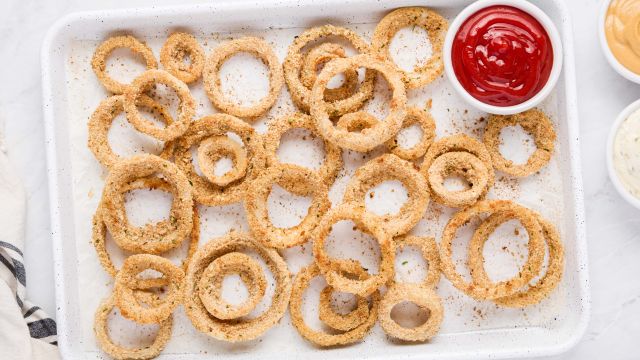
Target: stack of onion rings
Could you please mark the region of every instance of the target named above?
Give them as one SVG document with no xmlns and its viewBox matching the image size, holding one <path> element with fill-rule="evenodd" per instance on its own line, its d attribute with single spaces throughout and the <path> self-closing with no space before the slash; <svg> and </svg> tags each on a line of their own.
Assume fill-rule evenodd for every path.
<svg viewBox="0 0 640 360">
<path fill-rule="evenodd" d="M 176 142 L 174 152 L 175 163 L 186 175 L 193 187 L 193 194 L 196 201 L 204 205 L 212 206 L 225 205 L 242 200 L 250 183 L 265 166 L 263 141 L 261 136 L 254 130 L 252 126 L 234 116 L 220 113 L 206 116 L 192 123 L 186 134 Z M 245 176 L 223 187 L 212 183 L 205 177 L 198 175 L 193 164 L 191 148 L 200 145 L 202 141 L 212 136 L 226 136 L 229 132 L 237 134 L 243 143 L 249 160 Z"/>
<path fill-rule="evenodd" d="M 193 206 L 192 189 L 186 176 L 173 164 L 154 155 L 138 155 L 119 162 L 113 166 L 109 175 L 105 182 L 105 187 L 102 200 L 103 204 L 102 218 L 118 246 L 131 252 L 157 254 L 176 248 L 187 238 L 192 231 L 193 225 Z M 132 181 L 160 173 L 171 186 L 174 197 L 169 219 L 161 221 L 155 224 L 148 224 L 141 228 L 132 226 L 127 219 L 124 203 L 124 191 Z"/>
<path fill-rule="evenodd" d="M 379 223 L 384 225 L 384 231 L 388 233 L 393 237 L 407 233 L 422 217 L 429 203 L 429 193 L 425 191 L 427 183 L 423 176 L 417 171 L 411 163 L 391 154 L 384 154 L 366 163 L 356 171 L 354 176 L 348 184 L 344 196 L 344 201 L 365 210 L 365 196 L 370 189 L 387 180 L 398 179 L 406 188 L 409 196 L 407 201 L 397 214 L 378 215 L 366 210 L 367 215 Z"/>
<path fill-rule="evenodd" d="M 416 66 L 412 72 L 404 71 L 398 68 L 402 73 L 402 79 L 408 89 L 420 87 L 430 83 L 443 73 L 444 65 L 442 58 L 442 51 L 444 42 L 444 38 L 448 27 L 448 23 L 446 19 L 436 12 L 424 7 L 408 7 L 395 10 L 385 16 L 378 24 L 375 29 L 372 39 L 372 46 L 377 53 L 390 60 L 390 44 L 394 36 L 401 28 L 411 26 L 418 26 L 422 28 L 427 32 L 432 48 L 432 55 L 422 66 Z"/>
<path fill-rule="evenodd" d="M 331 25 L 318 26 L 307 30 L 295 38 L 293 42 L 288 48 L 288 52 L 283 65 L 285 79 L 294 104 L 304 112 L 309 112 L 311 107 L 311 86 L 305 86 L 300 77 L 305 57 L 302 52 L 303 48 L 308 45 L 317 41 L 322 38 L 335 36 L 349 41 L 360 54 L 369 54 L 372 48 L 354 32 L 348 29 Z M 325 104 L 329 113 L 333 116 L 337 116 L 358 110 L 369 99 L 373 96 L 375 73 L 368 69 L 365 73 L 365 78 L 363 82 L 354 94 L 345 99 L 339 100 Z M 325 85 L 321 91 L 322 93 L 321 97 L 324 101 Z M 347 74 L 351 70 L 355 70 L 353 68 L 344 70 Z M 339 71 L 333 75 L 338 75 Z"/>
<path fill-rule="evenodd" d="M 406 109 L 407 99 L 404 85 L 401 80 L 399 73 L 395 71 L 389 62 L 380 60 L 374 56 L 363 54 L 348 58 L 340 58 L 332 61 L 325 66 L 314 84 L 309 98 L 310 112 L 315 121 L 318 131 L 324 138 L 340 147 L 362 152 L 368 151 L 392 138 L 401 128 L 404 119 L 407 113 Z M 329 116 L 339 116 L 341 113 L 332 113 L 329 104 L 324 99 L 324 91 L 327 87 L 328 82 L 337 74 L 358 67 L 362 67 L 375 71 L 384 77 L 392 90 L 392 96 L 389 113 L 386 118 L 370 128 L 362 130 L 359 134 L 335 127 Z"/>
<path fill-rule="evenodd" d="M 326 347 L 340 345 L 345 345 L 357 342 L 364 338 L 375 324 L 378 315 L 379 293 L 376 288 L 372 293 L 372 304 L 367 315 L 366 320 L 355 327 L 339 334 L 331 334 L 311 329 L 305 322 L 302 310 L 302 302 L 305 290 L 309 286 L 310 280 L 322 274 L 317 264 L 313 263 L 300 271 L 295 278 L 291 295 L 290 308 L 290 313 L 293 324 L 303 338 L 319 346 Z"/>
<path fill-rule="evenodd" d="M 526 285 L 540 272 L 543 262 L 545 253 L 544 248 L 544 235 L 535 213 L 528 209 L 510 201 L 504 200 L 488 200 L 478 202 L 474 205 L 458 212 L 451 218 L 445 227 L 440 244 L 440 256 L 443 273 L 455 287 L 472 297 L 479 300 L 492 300 L 513 295 L 520 289 Z M 507 280 L 496 283 L 489 283 L 482 285 L 473 282 L 467 282 L 457 271 L 452 258 L 452 244 L 458 228 L 469 222 L 473 218 L 485 213 L 493 214 L 505 212 L 522 223 L 529 235 L 528 250 L 528 258 L 517 275 Z"/>
<path fill-rule="evenodd" d="M 280 320 L 286 311 L 291 293 L 291 284 L 290 273 L 284 260 L 275 250 L 265 247 L 245 233 L 231 232 L 223 237 L 210 241 L 196 252 L 189 266 L 186 277 L 185 302 L 185 307 L 187 315 L 196 329 L 214 338 L 231 342 L 247 341 L 257 338 L 263 334 Z M 201 300 L 199 287 L 201 277 L 206 268 L 216 259 L 230 253 L 241 251 L 254 251 L 264 260 L 275 278 L 276 288 L 269 308 L 257 317 L 246 319 L 223 320 L 217 318 L 207 311 Z"/>
<path fill-rule="evenodd" d="M 167 71 L 180 80 L 187 84 L 197 81 L 201 76 L 205 61 L 205 54 L 204 50 L 193 35 L 181 32 L 176 32 L 169 36 L 161 49 L 160 56 L 160 62 Z M 187 55 L 191 62 L 188 65 L 185 61 Z"/>
<path fill-rule="evenodd" d="M 508 174 L 518 177 L 526 177 L 538 171 L 548 163 L 553 153 L 556 136 L 552 123 L 544 113 L 537 109 L 532 109 L 524 112 L 508 116 L 504 116 L 494 115 L 490 116 L 484 133 L 483 141 L 491 155 L 495 168 Z M 516 164 L 502 156 L 499 150 L 501 130 L 505 127 L 520 125 L 524 130 L 533 136 L 536 147 L 535 152 L 530 156 L 525 164 Z"/>
<path fill-rule="evenodd" d="M 296 246 L 307 241 L 323 215 L 330 208 L 331 204 L 328 198 L 328 187 L 308 169 L 292 164 L 281 164 L 277 166 L 267 168 L 251 185 L 252 190 L 245 195 L 245 210 L 250 229 L 254 236 L 267 246 L 281 249 Z M 299 196 L 311 196 L 312 200 L 306 215 L 299 224 L 289 228 L 279 228 L 273 225 L 268 214 L 267 200 L 272 188 L 276 183 L 285 189 Z"/>
<path fill-rule="evenodd" d="M 264 136 L 264 143 L 267 167 L 276 166 L 280 163 L 278 159 L 277 152 L 283 135 L 288 131 L 292 129 L 305 129 L 309 131 L 314 135 L 318 135 L 312 118 L 308 115 L 300 113 L 293 113 L 278 118 L 270 124 L 267 132 Z M 322 182 L 329 185 L 334 181 L 343 164 L 341 148 L 323 139 L 324 144 L 325 156 L 322 166 L 315 172 Z"/>
<path fill-rule="evenodd" d="M 130 85 L 124 84 L 117 81 L 110 77 L 107 73 L 107 59 L 111 52 L 117 48 L 127 48 L 137 54 L 142 56 L 146 64 L 147 70 L 157 68 L 157 61 L 152 51 L 149 47 L 132 36 L 127 35 L 125 36 L 115 36 L 108 39 L 99 45 L 92 58 L 91 65 L 98 79 L 107 90 L 115 94 L 124 94 Z"/>
<path fill-rule="evenodd" d="M 220 44 L 207 59 L 204 69 L 203 76 L 206 93 L 214 105 L 221 111 L 240 118 L 253 119 L 257 118 L 265 114 L 275 103 L 278 97 L 284 82 L 283 71 L 277 57 L 268 43 L 261 39 L 253 37 L 246 37 L 238 39 Z M 269 69 L 269 90 L 268 95 L 261 100 L 255 105 L 248 107 L 242 107 L 226 99 L 221 88 L 221 81 L 218 73 L 223 63 L 232 56 L 240 52 L 244 52 L 252 54 L 261 59 Z"/>
<path fill-rule="evenodd" d="M 187 85 L 166 71 L 158 70 L 148 70 L 136 78 L 127 89 L 124 94 L 124 109 L 126 113 L 128 121 L 139 131 L 146 134 L 163 141 L 171 141 L 183 135 L 188 128 L 195 114 L 196 103 L 191 94 Z M 177 94 L 180 101 L 178 107 L 178 117 L 170 124 L 163 128 L 156 127 L 150 120 L 144 118 L 139 111 L 136 106 L 145 91 L 157 83 L 163 84 L 173 89 Z"/>
</svg>

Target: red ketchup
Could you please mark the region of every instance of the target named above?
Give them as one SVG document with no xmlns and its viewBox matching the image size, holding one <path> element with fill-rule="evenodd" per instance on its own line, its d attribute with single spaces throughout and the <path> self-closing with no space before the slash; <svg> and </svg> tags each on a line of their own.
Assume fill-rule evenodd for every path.
<svg viewBox="0 0 640 360">
<path fill-rule="evenodd" d="M 474 98 L 491 105 L 504 107 L 520 104 L 536 95 L 545 85 L 549 77 L 553 63 L 553 51 L 551 41 L 545 29 L 534 17 L 519 9 L 509 6 L 498 5 L 485 8 L 472 15 L 462 24 L 453 41 L 451 54 L 453 69 L 459 82 Z"/>
</svg>

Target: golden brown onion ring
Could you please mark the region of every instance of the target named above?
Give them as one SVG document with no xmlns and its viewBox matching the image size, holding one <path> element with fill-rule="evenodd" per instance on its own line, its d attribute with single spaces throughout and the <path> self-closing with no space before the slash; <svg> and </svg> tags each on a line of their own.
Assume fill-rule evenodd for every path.
<svg viewBox="0 0 640 360">
<path fill-rule="evenodd" d="M 147 70 L 157 68 L 157 61 L 151 49 L 145 43 L 141 42 L 132 36 L 127 35 L 125 36 L 115 36 L 108 39 L 101 43 L 96 49 L 92 58 L 91 65 L 98 79 L 107 90 L 115 94 L 123 94 L 130 85 L 121 83 L 110 77 L 107 73 L 107 59 L 111 52 L 117 48 L 128 48 L 135 54 L 142 56 L 146 66 Z"/>
<path fill-rule="evenodd" d="M 483 141 L 491 155 L 495 168 L 508 174 L 518 177 L 525 177 L 537 172 L 548 163 L 554 151 L 554 144 L 556 136 L 553 125 L 549 119 L 544 113 L 537 109 L 532 109 L 522 113 L 506 116 L 494 115 L 490 116 L 484 133 Z M 499 150 L 501 130 L 505 127 L 515 126 L 519 125 L 533 137 L 536 148 L 535 152 L 530 156 L 525 164 L 516 164 L 502 156 Z"/>
<path fill-rule="evenodd" d="M 470 153 L 462 151 L 456 151 L 443 154 L 436 158 L 432 163 L 427 172 L 429 185 L 435 202 L 451 207 L 462 207 L 470 205 L 485 197 L 488 191 L 489 171 L 483 162 L 477 157 Z M 457 190 L 450 190 L 445 187 L 444 183 L 446 178 L 453 175 L 458 175 L 463 177 L 470 185 L 469 189 Z"/>
<path fill-rule="evenodd" d="M 248 161 L 247 150 L 242 147 L 242 145 L 227 136 L 213 136 L 202 141 L 198 147 L 197 154 L 198 164 L 202 173 L 207 180 L 213 184 L 223 187 L 245 176 L 248 165 Z M 227 155 L 233 159 L 233 169 L 220 176 L 215 175 L 215 166 L 216 162 Z"/>
<path fill-rule="evenodd" d="M 167 71 L 180 80 L 187 84 L 197 81 L 201 76 L 205 60 L 205 54 L 204 50 L 193 35 L 181 32 L 176 32 L 169 36 L 161 49 L 160 56 L 160 62 Z M 186 55 L 190 60 L 190 64 L 185 61 Z"/>
<path fill-rule="evenodd" d="M 208 96 L 212 103 L 221 111 L 237 117 L 248 119 L 255 119 L 265 114 L 275 103 L 279 95 L 284 82 L 283 71 L 276 55 L 271 47 L 268 43 L 261 39 L 253 37 L 245 37 L 225 42 L 219 45 L 206 60 L 203 75 L 205 89 Z M 241 52 L 249 53 L 259 58 L 269 69 L 269 93 L 255 105 L 246 107 L 241 106 L 227 99 L 223 93 L 221 87 L 221 80 L 219 76 L 219 71 L 223 63 L 232 56 Z"/>
<path fill-rule="evenodd" d="M 444 64 L 442 59 L 442 55 L 444 40 L 448 27 L 448 23 L 446 19 L 436 12 L 424 7 L 407 7 L 394 10 L 388 14 L 379 22 L 374 31 L 372 39 L 372 46 L 375 52 L 388 59 L 391 59 L 390 50 L 390 45 L 394 36 L 401 28 L 412 26 L 418 26 L 424 29 L 427 33 L 432 49 L 432 55 L 424 64 L 415 66 L 412 72 L 404 71 L 398 68 L 398 71 L 402 72 L 402 79 L 408 89 L 420 87 L 430 83 L 442 74 L 444 69 Z"/>
<path fill-rule="evenodd" d="M 414 160 L 422 157 L 433 142 L 435 137 L 435 122 L 429 112 L 415 107 L 408 107 L 406 117 L 404 118 L 402 127 L 405 128 L 417 124 L 420 126 L 422 133 L 420 141 L 410 148 L 404 148 L 400 147 L 397 140 L 397 136 L 387 141 L 386 144 L 387 148 L 395 155 L 405 160 Z"/>
<path fill-rule="evenodd" d="M 416 284 L 426 288 L 434 288 L 439 283 L 441 275 L 440 257 L 438 247 L 433 237 L 421 237 L 410 235 L 405 235 L 394 239 L 395 251 L 400 250 L 407 246 L 413 246 L 420 250 L 422 256 L 427 263 L 428 269 L 426 277 L 420 283 Z M 389 283 L 394 284 L 399 282 L 394 280 Z"/>
<path fill-rule="evenodd" d="M 346 53 L 343 47 L 337 44 L 331 43 L 323 43 L 313 48 L 306 54 L 300 75 L 300 80 L 305 87 L 311 89 L 317 77 L 317 71 L 318 67 L 334 59 L 347 57 Z M 354 94 L 357 89 L 359 81 L 357 70 L 349 70 L 345 72 L 344 81 L 342 85 L 336 88 L 329 88 L 325 89 L 324 98 L 326 102 L 331 102 L 344 99 Z"/>
</svg>

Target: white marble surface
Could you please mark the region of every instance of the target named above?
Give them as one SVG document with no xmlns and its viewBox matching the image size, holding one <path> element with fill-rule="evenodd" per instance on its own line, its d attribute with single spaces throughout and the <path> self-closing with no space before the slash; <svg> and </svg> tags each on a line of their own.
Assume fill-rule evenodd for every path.
<svg viewBox="0 0 640 360">
<path fill-rule="evenodd" d="M 616 193 L 607 176 L 605 164 L 605 141 L 611 122 L 626 105 L 640 97 L 640 87 L 621 78 L 609 66 L 601 53 L 597 37 L 596 23 L 601 0 L 570 0 L 569 5 L 573 19 L 576 48 L 582 150 L 590 261 L 590 271 L 592 294 L 592 319 L 583 340 L 573 349 L 559 358 L 566 359 L 630 359 L 639 357 L 633 340 L 640 334 L 640 283 L 637 279 L 640 271 L 640 212 L 625 203 Z M 81 10 L 144 6 L 150 2 L 142 0 L 130 0 L 123 2 L 108 0 L 81 1 L 75 0 L 40 1 L 2 0 L 0 6 L 0 131 L 5 134 L 10 158 L 19 170 L 28 192 L 28 224 L 25 254 L 28 277 L 28 290 L 30 298 L 54 315 L 55 309 L 48 211 L 48 201 L 41 105 L 40 70 L 40 45 L 48 27 L 58 18 L 70 12 Z M 153 1 L 156 5 L 184 3 L 178 0 Z"/>
</svg>

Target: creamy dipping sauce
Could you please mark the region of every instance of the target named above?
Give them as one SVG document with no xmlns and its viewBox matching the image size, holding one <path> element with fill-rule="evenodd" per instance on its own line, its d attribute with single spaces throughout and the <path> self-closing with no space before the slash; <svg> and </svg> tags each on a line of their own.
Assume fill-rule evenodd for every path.
<svg viewBox="0 0 640 360">
<path fill-rule="evenodd" d="M 608 8 L 605 20 L 605 34 L 608 46 L 612 53 L 619 63 L 634 73 L 640 74 L 640 0 L 612 0 Z"/>
<path fill-rule="evenodd" d="M 640 109 L 634 112 L 622 122 L 618 129 L 614 139 L 613 150 L 613 164 L 615 171 L 623 186 L 634 196 L 640 198 Z"/>
</svg>

